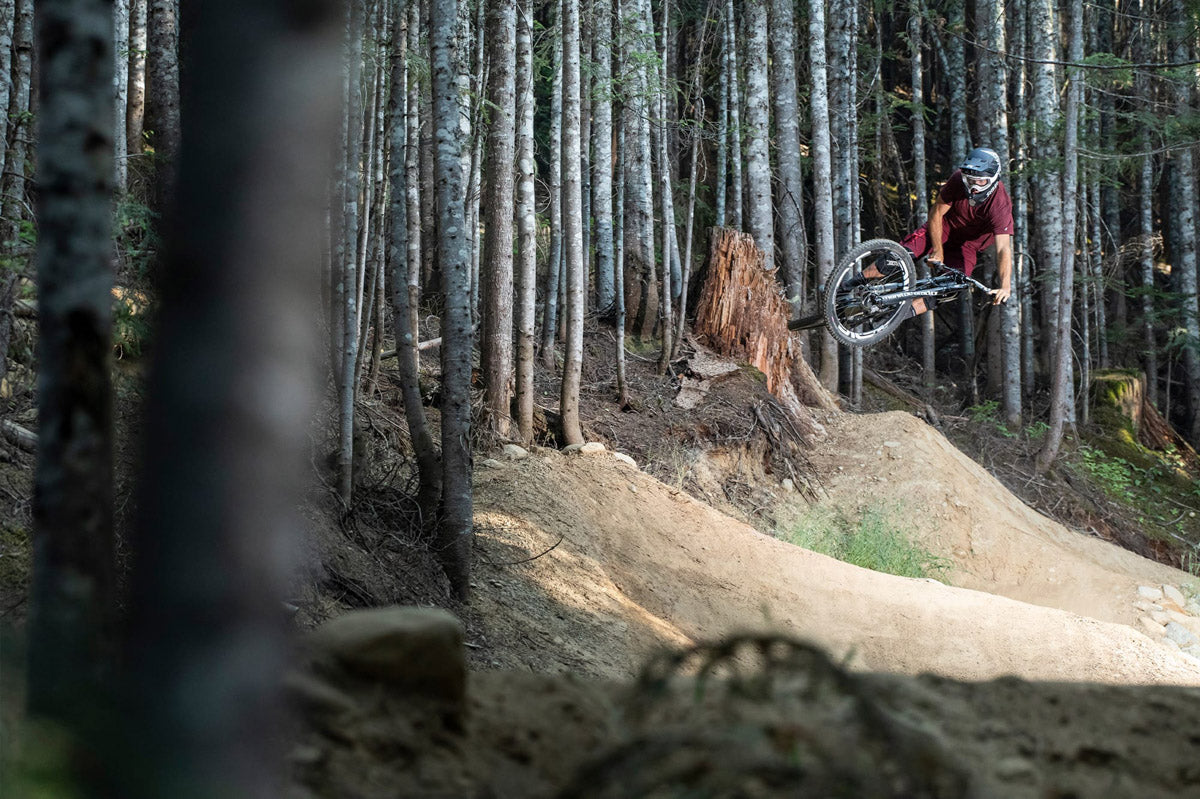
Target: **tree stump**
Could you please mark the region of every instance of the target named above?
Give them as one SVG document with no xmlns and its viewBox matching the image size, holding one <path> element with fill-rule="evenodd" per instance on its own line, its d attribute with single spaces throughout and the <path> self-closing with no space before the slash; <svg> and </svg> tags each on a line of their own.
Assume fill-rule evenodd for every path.
<svg viewBox="0 0 1200 799">
<path fill-rule="evenodd" d="M 808 409 L 837 410 L 837 402 L 819 382 L 801 355 L 798 343 L 786 328 L 790 309 L 774 271 L 764 269 L 764 255 L 749 235 L 727 228 L 714 228 L 710 235 L 710 251 L 705 282 L 699 299 L 694 330 L 710 349 L 721 355 L 749 362 L 765 375 L 768 391 L 798 418 L 808 420 L 819 428 Z"/>
<path fill-rule="evenodd" d="M 1200 471 L 1200 457 L 1192 447 L 1171 425 L 1146 398 L 1144 374 L 1138 371 L 1114 369 L 1097 372 L 1093 377 L 1091 398 L 1095 421 L 1110 427 L 1120 435 L 1149 449 L 1162 452 L 1173 446 L 1192 470 Z"/>
</svg>

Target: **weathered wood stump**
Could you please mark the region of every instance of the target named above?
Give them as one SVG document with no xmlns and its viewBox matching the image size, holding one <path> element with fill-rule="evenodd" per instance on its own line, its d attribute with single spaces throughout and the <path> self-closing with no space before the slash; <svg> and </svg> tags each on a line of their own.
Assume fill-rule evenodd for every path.
<svg viewBox="0 0 1200 799">
<path fill-rule="evenodd" d="M 797 342 L 786 328 L 790 309 L 774 271 L 764 269 L 764 257 L 751 236 L 732 229 L 714 227 L 710 236 L 710 252 L 705 282 L 699 299 L 694 330 L 709 348 L 720 355 L 749 362 L 765 375 L 768 391 L 796 416 L 811 420 L 810 408 L 837 410 L 837 402 L 819 382 L 802 356 Z"/>
<path fill-rule="evenodd" d="M 1173 446 L 1190 468 L 1200 470 L 1200 457 L 1192 447 L 1169 423 L 1146 398 L 1144 373 L 1134 370 L 1111 369 L 1097 372 L 1093 377 L 1091 397 L 1094 419 L 1129 443 L 1137 443 L 1151 450 L 1164 451 Z"/>
</svg>

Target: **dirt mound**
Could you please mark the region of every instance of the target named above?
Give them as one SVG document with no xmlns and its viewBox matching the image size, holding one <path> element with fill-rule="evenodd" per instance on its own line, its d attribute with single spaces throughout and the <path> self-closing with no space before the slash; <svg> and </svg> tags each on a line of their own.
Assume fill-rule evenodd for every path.
<svg viewBox="0 0 1200 799">
<path fill-rule="evenodd" d="M 1029 508 L 978 464 L 962 453 L 932 427 L 908 413 L 894 412 L 868 415 L 843 415 L 827 425 L 830 435 L 809 454 L 823 478 L 827 502 L 843 506 L 861 505 L 869 500 L 890 502 L 907 514 L 925 545 L 953 562 L 949 583 L 1034 604 L 1068 611 L 1102 621 L 1137 626 L 1141 613 L 1136 605 L 1138 584 L 1179 584 L 1195 578 L 1101 540 L 1071 531 Z"/>
<path fill-rule="evenodd" d="M 1200 684 L 1200 666 L 1158 645 L 1130 627 L 1118 623 L 1123 602 L 1133 623 L 1138 580 L 1180 576 L 1165 567 L 1147 567 L 1102 542 L 1071 543 L 1070 534 L 1037 517 L 1038 526 L 1020 529 L 1018 542 L 1006 548 L 995 541 L 1014 532 L 1001 525 L 987 536 L 968 523 L 965 535 L 980 559 L 973 566 L 969 548 L 959 569 L 985 588 L 985 576 L 1004 589 L 1025 589 L 1042 600 L 1043 607 L 931 581 L 901 578 L 861 569 L 776 540 L 725 516 L 605 454 L 569 456 L 543 451 L 477 473 L 477 528 L 482 558 L 475 609 L 480 613 L 498 664 L 545 668 L 545 659 L 562 669 L 598 676 L 629 676 L 645 656 L 665 643 L 711 639 L 734 632 L 768 629 L 811 640 L 863 670 L 935 674 L 972 681 L 1014 674 L 1027 679 L 1127 683 Z M 1047 573 L 1085 578 L 1074 590 L 1057 593 L 1056 583 L 1037 580 L 1032 561 L 1045 557 Z M 1082 606 L 1094 601 L 1097 616 L 1087 617 L 1052 607 L 1051 599 L 1064 597 Z M 960 469 L 974 480 L 984 481 L 952 456 L 941 460 L 944 473 Z M 992 517 L 998 516 L 1006 495 L 992 501 Z M 880 422 L 896 434 L 899 417 Z"/>
<path fill-rule="evenodd" d="M 928 427 L 903 414 L 835 419 L 828 439 L 813 453 L 830 503 L 857 504 L 866 496 L 905 496 L 924 520 L 927 540 L 954 558 L 950 579 L 980 590 L 873 573 L 799 548 L 760 533 L 604 452 L 571 455 L 541 448 L 526 458 L 485 460 L 476 471 L 475 597 L 460 612 L 468 621 L 468 712 L 461 726 L 423 697 L 403 696 L 381 685 L 342 686 L 356 709 L 316 721 L 300 733 L 293 755 L 296 796 L 621 797 L 635 795 L 793 796 L 802 788 L 816 795 L 991 797 L 1200 795 L 1200 666 L 1128 626 L 1140 582 L 1179 583 L 1184 575 L 1066 530 L 1029 511 Z M 727 636 L 752 630 L 736 646 Z"/>
</svg>

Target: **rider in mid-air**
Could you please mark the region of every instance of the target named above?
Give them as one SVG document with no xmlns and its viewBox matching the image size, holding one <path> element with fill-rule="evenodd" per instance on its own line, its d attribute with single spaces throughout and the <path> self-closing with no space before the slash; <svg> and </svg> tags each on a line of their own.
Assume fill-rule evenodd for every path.
<svg viewBox="0 0 1200 799">
<path fill-rule="evenodd" d="M 978 253 L 995 243 L 1000 287 L 993 292 L 993 304 L 1005 303 L 1011 295 L 1013 217 L 1011 200 L 1004 184 L 1000 179 L 1001 163 L 996 151 L 988 148 L 976 148 L 970 152 L 960 166 L 940 188 L 926 224 L 909 234 L 901 243 L 916 258 L 928 255 L 928 260 L 941 262 L 970 276 L 975 266 Z M 918 297 L 910 306 L 909 316 L 915 316 L 931 309 L 924 299 Z M 881 276 L 874 265 L 863 272 L 864 278 Z"/>
</svg>

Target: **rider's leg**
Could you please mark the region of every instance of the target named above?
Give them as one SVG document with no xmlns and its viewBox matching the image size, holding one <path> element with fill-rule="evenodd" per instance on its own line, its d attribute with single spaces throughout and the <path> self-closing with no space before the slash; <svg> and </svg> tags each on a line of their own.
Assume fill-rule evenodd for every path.
<svg viewBox="0 0 1200 799">
<path fill-rule="evenodd" d="M 928 250 L 927 241 L 927 232 L 924 225 L 908 235 L 901 243 L 910 253 L 914 259 L 921 257 Z M 873 263 L 866 266 L 861 273 L 862 278 L 867 279 L 881 278 L 885 276 L 884 267 L 889 256 L 883 255 Z M 853 277 L 842 284 L 846 287 L 852 287 L 856 282 Z"/>
</svg>

